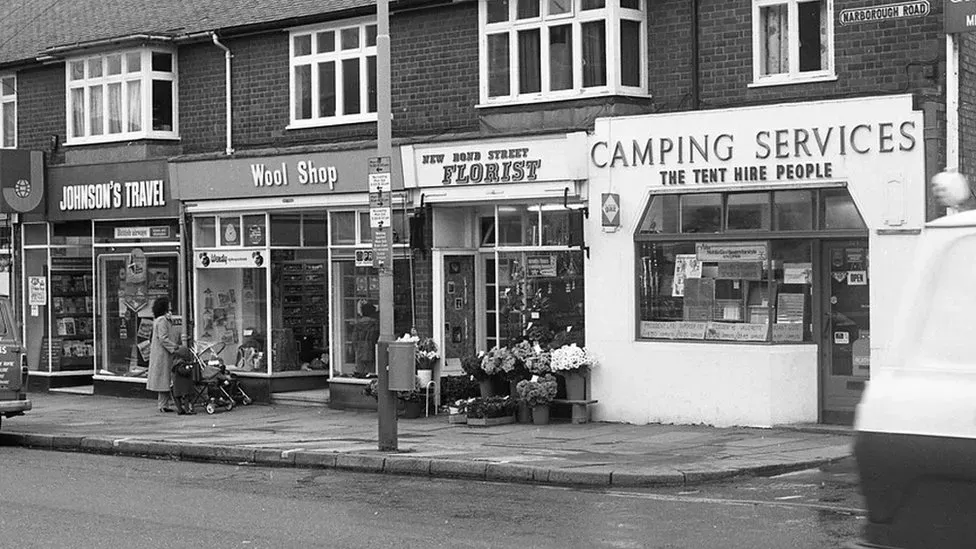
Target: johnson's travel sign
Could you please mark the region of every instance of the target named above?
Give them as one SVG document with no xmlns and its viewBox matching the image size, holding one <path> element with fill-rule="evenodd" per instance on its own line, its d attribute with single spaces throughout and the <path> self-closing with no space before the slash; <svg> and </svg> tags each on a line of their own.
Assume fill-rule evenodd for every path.
<svg viewBox="0 0 976 549">
<path fill-rule="evenodd" d="M 944 17 L 945 23 L 945 32 L 948 34 L 969 32 L 976 29 L 976 0 L 945 0 L 945 11 Z"/>
</svg>

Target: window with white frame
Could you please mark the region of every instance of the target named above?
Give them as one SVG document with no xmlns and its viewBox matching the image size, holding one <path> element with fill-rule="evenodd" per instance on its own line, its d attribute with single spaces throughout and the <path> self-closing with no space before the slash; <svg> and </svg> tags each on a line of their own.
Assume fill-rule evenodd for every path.
<svg viewBox="0 0 976 549">
<path fill-rule="evenodd" d="M 0 76 L 0 148 L 14 148 L 17 146 L 16 139 L 17 134 L 16 131 L 17 120 L 16 109 L 16 77 L 11 75 L 9 76 Z"/>
<path fill-rule="evenodd" d="M 170 139 L 178 137 L 177 110 L 177 70 L 175 52 L 153 48 L 141 49 L 68 59 L 66 63 L 68 144 L 80 144 L 148 138 Z"/>
<path fill-rule="evenodd" d="M 612 94 L 646 95 L 646 26 L 644 8 L 646 0 L 480 0 L 480 72 L 482 104 L 517 103 L 554 100 Z"/>
<path fill-rule="evenodd" d="M 753 0 L 754 82 L 758 84 L 767 83 L 773 84 L 834 78 L 833 39 L 833 0 Z"/>
<path fill-rule="evenodd" d="M 305 127 L 375 121 L 377 108 L 377 27 L 373 20 L 353 22 L 346 21 L 339 24 L 291 31 L 290 38 L 291 127 Z"/>
</svg>

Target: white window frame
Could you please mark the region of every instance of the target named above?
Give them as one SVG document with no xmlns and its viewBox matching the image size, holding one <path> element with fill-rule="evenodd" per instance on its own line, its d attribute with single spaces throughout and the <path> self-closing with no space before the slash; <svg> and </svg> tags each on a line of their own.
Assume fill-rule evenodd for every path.
<svg viewBox="0 0 976 549">
<path fill-rule="evenodd" d="M 509 21 L 488 24 L 487 0 L 479 0 L 479 41 L 480 107 L 502 105 L 549 102 L 612 95 L 651 97 L 647 90 L 648 70 L 648 28 L 646 12 L 649 0 L 639 0 L 639 9 L 621 8 L 619 0 L 606 0 L 605 8 L 582 10 L 582 0 L 570 0 L 573 8 L 566 14 L 548 14 L 549 0 L 540 0 L 540 17 L 517 20 L 518 0 L 509 0 Z M 606 36 L 606 86 L 583 87 L 582 23 L 605 20 Z M 568 89 L 554 91 L 550 89 L 548 28 L 572 24 L 573 85 Z M 518 31 L 540 29 L 541 91 L 534 93 L 519 93 Z M 488 36 L 508 32 L 509 54 L 510 92 L 507 96 L 489 97 L 488 48 Z M 640 86 L 625 86 L 621 84 L 620 20 L 628 20 L 639 24 Z"/>
<path fill-rule="evenodd" d="M 836 80 L 835 66 L 834 27 L 834 0 L 753 0 L 752 13 L 753 59 L 753 82 L 748 87 L 817 82 Z M 811 1 L 824 2 L 826 7 L 827 34 L 826 39 L 828 51 L 827 60 L 827 67 L 819 71 L 799 72 L 799 42 L 798 35 L 799 29 L 798 4 Z M 789 69 L 787 73 L 763 75 L 761 69 L 763 64 L 762 53 L 762 44 L 763 38 L 760 27 L 760 9 L 778 5 L 788 5 L 789 43 Z"/>
<path fill-rule="evenodd" d="M 0 80 L 13 79 L 13 94 L 4 94 L 4 88 L 0 84 L 0 148 L 17 148 L 17 129 L 18 123 L 17 100 L 17 80 L 15 74 L 0 74 Z M 2 111 L 6 109 L 10 105 L 12 105 L 13 111 L 13 143 L 4 143 L 3 139 L 7 129 L 3 127 Z"/>
<path fill-rule="evenodd" d="M 377 111 L 369 112 L 369 75 L 367 58 L 372 57 L 376 58 L 378 71 L 378 56 L 376 44 L 367 47 L 367 27 L 377 27 L 376 18 L 368 17 L 321 25 L 292 29 L 289 33 L 289 93 L 288 98 L 290 121 L 287 129 L 305 128 L 360 123 L 377 122 Z M 331 61 L 335 63 L 336 79 L 336 116 L 319 116 L 319 74 L 317 68 L 318 64 Z M 362 112 L 353 114 L 339 114 L 344 106 L 343 72 L 342 60 L 359 59 L 360 93 L 360 103 Z M 311 117 L 306 119 L 298 119 L 297 112 L 295 67 L 311 65 Z M 318 53 L 317 33 L 330 31 L 335 33 L 336 46 L 334 51 Z M 359 31 L 359 48 L 341 49 L 341 31 L 357 27 Z M 304 35 L 309 35 L 311 39 L 312 54 L 308 55 L 296 56 L 295 47 L 295 38 Z"/>
<path fill-rule="evenodd" d="M 65 60 L 66 95 L 66 145 L 79 145 L 148 139 L 179 139 L 178 74 L 176 49 L 154 46 L 143 48 L 113 51 L 100 54 L 74 57 Z M 155 79 L 172 82 L 172 131 L 152 130 L 152 83 Z M 109 134 L 109 116 L 108 85 L 117 83 L 121 84 L 122 103 L 121 116 L 122 132 Z M 141 119 L 140 130 L 130 132 L 127 86 L 128 82 L 140 82 Z M 103 130 L 101 134 L 92 135 L 90 124 L 90 95 L 92 89 L 99 86 L 103 89 L 102 112 Z M 84 89 L 84 131 L 76 137 L 72 113 L 72 90 Z M 152 71 L 152 52 L 171 54 L 171 72 Z M 108 75 L 108 58 L 121 55 L 121 74 Z M 140 59 L 140 71 L 128 72 L 128 54 L 138 54 Z M 71 72 L 73 64 L 79 62 L 84 64 L 84 78 L 73 80 Z M 94 78 L 89 77 L 90 65 L 94 62 L 102 62 L 102 76 Z"/>
</svg>

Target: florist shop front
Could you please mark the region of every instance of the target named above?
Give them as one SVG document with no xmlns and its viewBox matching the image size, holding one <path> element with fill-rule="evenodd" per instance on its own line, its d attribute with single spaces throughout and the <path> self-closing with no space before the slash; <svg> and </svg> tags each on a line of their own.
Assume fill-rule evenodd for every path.
<svg viewBox="0 0 976 549">
<path fill-rule="evenodd" d="M 177 202 L 173 199 L 166 161 L 139 161 L 133 162 L 49 167 L 47 174 L 47 199 L 46 222 L 24 222 L 22 228 L 24 333 L 33 384 L 49 388 L 92 384 L 98 394 L 144 395 L 152 324 L 151 304 L 156 297 L 167 296 L 172 302 L 174 315 L 180 315 L 184 289 Z"/>
<path fill-rule="evenodd" d="M 460 374 L 462 358 L 519 341 L 523 336 L 548 340 L 560 332 L 570 332 L 582 345 L 586 317 L 583 306 L 585 257 L 582 236 L 582 211 L 586 196 L 585 133 L 575 133 L 550 136 L 407 145 L 403 147 L 404 179 L 415 206 L 424 208 L 432 234 L 433 337 L 442 351 L 442 374 Z"/>
<path fill-rule="evenodd" d="M 299 154 L 171 159 L 170 167 L 178 194 L 190 219 L 189 246 L 192 269 L 192 287 L 186 307 L 192 312 L 192 335 L 199 351 L 211 348 L 243 381 L 250 396 L 259 401 L 269 400 L 271 393 L 330 387 L 330 405 L 341 406 L 346 392 L 359 402 L 368 377 L 376 372 L 372 357 L 363 353 L 373 345 L 360 340 L 371 332 L 363 327 L 378 322 L 379 279 L 371 259 L 371 239 L 367 172 L 376 149 L 329 150 Z M 402 335 L 413 327 L 412 265 L 402 184 L 394 171 L 392 223 L 394 235 L 395 330 Z M 392 161 L 399 162 L 397 149 Z"/>
<path fill-rule="evenodd" d="M 893 301 L 883 297 L 897 294 L 904 283 L 903 257 L 911 257 L 925 213 L 925 119 L 909 95 L 597 120 L 590 143 L 591 209 L 602 212 L 602 222 L 591 219 L 592 257 L 587 272 L 586 308 L 599 321 L 589 325 L 588 345 L 604 362 L 592 375 L 593 397 L 602 399 L 598 419 L 611 421 L 764 426 L 800 422 L 849 422 L 873 365 L 882 361 L 892 333 Z"/>
</svg>

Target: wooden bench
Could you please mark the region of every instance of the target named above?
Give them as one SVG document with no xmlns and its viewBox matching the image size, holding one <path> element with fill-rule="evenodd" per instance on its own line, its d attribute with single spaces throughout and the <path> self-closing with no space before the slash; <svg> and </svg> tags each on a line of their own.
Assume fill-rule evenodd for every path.
<svg viewBox="0 0 976 549">
<path fill-rule="evenodd" d="M 555 399 L 551 402 L 555 404 L 564 404 L 572 406 L 571 422 L 575 424 L 581 424 L 589 422 L 589 414 L 588 405 L 597 403 L 599 401 L 587 399 L 583 400 L 559 399 Z"/>
</svg>

